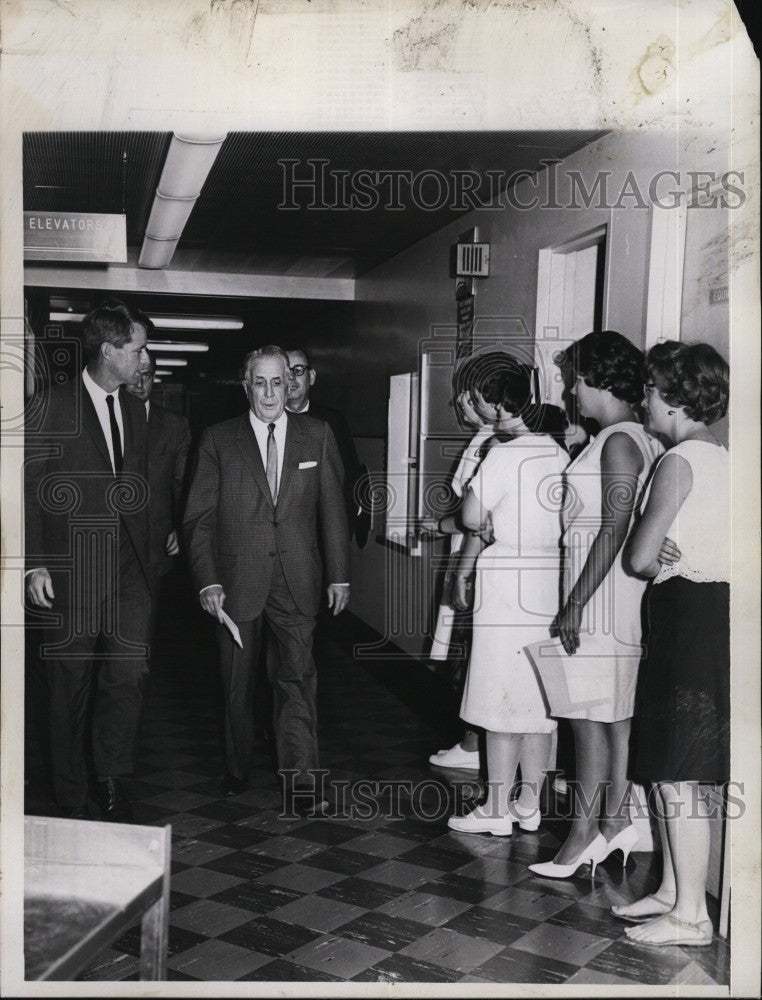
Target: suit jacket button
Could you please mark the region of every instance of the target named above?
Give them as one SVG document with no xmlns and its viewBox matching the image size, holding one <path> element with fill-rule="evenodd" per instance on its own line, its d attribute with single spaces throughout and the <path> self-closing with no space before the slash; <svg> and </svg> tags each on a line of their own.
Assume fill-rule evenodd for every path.
<svg viewBox="0 0 762 1000">
<path fill-rule="evenodd" d="M 269 556 L 274 558 L 276 553 L 274 551 L 270 551 Z"/>
<path fill-rule="evenodd" d="M 279 522 L 276 520 L 272 521 L 273 527 L 278 527 Z"/>
</svg>

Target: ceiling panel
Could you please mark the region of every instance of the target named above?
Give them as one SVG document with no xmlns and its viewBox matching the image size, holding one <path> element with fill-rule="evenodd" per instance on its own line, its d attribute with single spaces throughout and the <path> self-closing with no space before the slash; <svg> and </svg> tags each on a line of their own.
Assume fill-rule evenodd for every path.
<svg viewBox="0 0 762 1000">
<path fill-rule="evenodd" d="M 112 132 L 49 132 L 45 133 L 25 133 L 23 140 L 23 198 L 25 211 L 85 212 L 127 214 L 127 244 L 141 244 L 153 200 L 171 138 L 171 133 Z"/>
<path fill-rule="evenodd" d="M 470 210 L 471 201 L 458 196 L 456 171 L 473 171 L 480 177 L 473 196 L 485 204 L 497 184 L 490 176 L 508 180 L 519 171 L 538 171 L 544 161 L 562 158 L 598 137 L 600 132 L 557 131 L 553 132 L 458 132 L 230 133 L 224 142 L 187 223 L 171 269 L 354 277 L 396 254 Z M 172 133 L 66 133 L 28 133 L 24 139 L 24 206 L 26 210 L 127 212 L 128 244 L 140 246 Z M 290 195 L 283 190 L 289 172 L 301 179 L 315 176 L 315 206 L 310 190 L 301 187 Z M 363 203 L 377 202 L 369 208 L 347 208 L 360 171 L 366 171 Z M 282 206 L 288 201 L 301 207 L 289 210 Z"/>
</svg>

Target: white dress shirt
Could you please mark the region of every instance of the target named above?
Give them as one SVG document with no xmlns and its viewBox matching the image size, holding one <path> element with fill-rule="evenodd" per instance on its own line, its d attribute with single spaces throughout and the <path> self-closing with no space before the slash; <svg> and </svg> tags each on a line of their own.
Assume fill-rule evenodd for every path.
<svg viewBox="0 0 762 1000">
<path fill-rule="evenodd" d="M 96 414 L 103 432 L 108 450 L 113 473 L 116 475 L 110 419 L 106 398 L 109 394 L 114 397 L 114 411 L 117 424 L 119 429 L 122 446 L 122 454 L 124 455 L 125 444 L 124 427 L 119 398 L 119 390 L 108 393 L 94 381 L 85 367 L 82 372 L 83 383 L 89 394 L 95 408 Z"/>
<path fill-rule="evenodd" d="M 265 422 L 259 419 L 251 409 L 248 416 L 256 437 L 264 469 L 267 470 L 267 443 L 269 435 L 269 423 L 275 423 L 274 437 L 277 448 L 277 483 L 276 496 L 280 487 L 286 439 L 287 415 L 285 411 L 274 421 Z"/>
</svg>

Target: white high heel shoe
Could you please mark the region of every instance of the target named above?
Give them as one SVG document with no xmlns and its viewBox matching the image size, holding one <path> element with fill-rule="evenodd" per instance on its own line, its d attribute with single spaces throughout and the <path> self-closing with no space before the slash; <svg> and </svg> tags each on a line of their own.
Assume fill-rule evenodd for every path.
<svg viewBox="0 0 762 1000">
<path fill-rule="evenodd" d="M 635 845 L 639 839 L 639 835 L 633 823 L 622 830 L 609 841 L 607 843 L 607 851 L 605 859 L 617 850 L 622 850 L 623 860 L 622 868 L 626 867 L 627 860 Z"/>
<path fill-rule="evenodd" d="M 578 856 L 572 863 L 563 865 L 552 861 L 530 865 L 529 870 L 543 877 L 558 878 L 570 878 L 582 864 L 591 863 L 591 878 L 594 878 L 596 865 L 607 856 L 608 845 L 603 835 L 599 833 L 594 839 Z"/>
</svg>

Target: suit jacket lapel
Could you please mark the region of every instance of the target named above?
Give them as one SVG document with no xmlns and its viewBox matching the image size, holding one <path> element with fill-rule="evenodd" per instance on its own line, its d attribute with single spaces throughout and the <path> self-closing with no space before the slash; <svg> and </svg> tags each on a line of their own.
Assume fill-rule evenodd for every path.
<svg viewBox="0 0 762 1000">
<path fill-rule="evenodd" d="M 248 411 L 241 419 L 236 435 L 236 442 L 246 464 L 253 476 L 258 486 L 267 500 L 272 504 L 272 500 L 265 471 L 256 437 L 250 422 Z"/>
<path fill-rule="evenodd" d="M 91 437 L 103 459 L 109 471 L 113 471 L 107 444 L 102 428 L 89 392 L 82 381 L 81 386 L 81 394 L 82 404 L 81 409 L 83 426 Z"/>
<path fill-rule="evenodd" d="M 304 434 L 299 417 L 289 413 L 287 417 L 287 425 L 284 458 L 278 496 L 279 503 L 285 498 L 294 472 L 298 466 L 299 458 L 303 448 Z"/>
<path fill-rule="evenodd" d="M 119 391 L 119 397 L 124 435 L 122 446 L 125 471 L 136 471 L 142 474 L 146 469 L 147 432 L 148 424 L 145 413 L 144 404 L 135 397 L 131 396 L 123 385 Z"/>
</svg>

